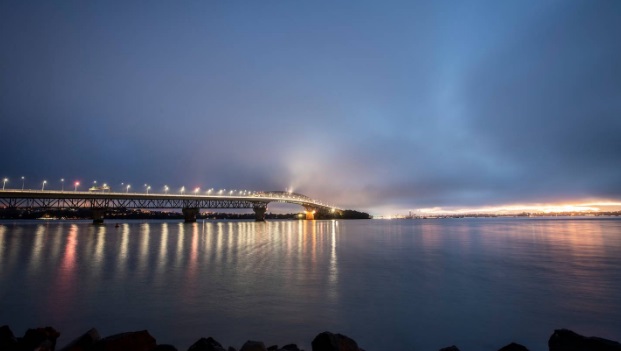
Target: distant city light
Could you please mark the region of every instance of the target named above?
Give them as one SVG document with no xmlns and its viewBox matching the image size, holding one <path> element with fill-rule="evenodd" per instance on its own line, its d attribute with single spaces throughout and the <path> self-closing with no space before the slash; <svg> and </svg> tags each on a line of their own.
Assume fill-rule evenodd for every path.
<svg viewBox="0 0 621 351">
<path fill-rule="evenodd" d="M 541 213 L 545 214 L 564 213 L 574 212 L 578 213 L 597 212 L 605 210 L 612 210 L 621 208 L 621 203 L 612 201 L 603 201 L 599 202 L 592 202 L 561 204 L 514 204 L 501 206 L 485 207 L 457 208 L 446 208 L 442 207 L 422 208 L 416 210 L 420 215 L 427 216 L 457 215 L 470 214 L 495 214 L 500 215 L 509 214 L 532 213 Z"/>
</svg>

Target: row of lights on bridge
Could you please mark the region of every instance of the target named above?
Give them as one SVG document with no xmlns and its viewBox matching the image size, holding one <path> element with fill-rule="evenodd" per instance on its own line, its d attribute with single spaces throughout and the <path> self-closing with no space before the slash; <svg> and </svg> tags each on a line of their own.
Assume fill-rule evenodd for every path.
<svg viewBox="0 0 621 351">
<path fill-rule="evenodd" d="M 217 191 L 213 188 L 206 190 L 206 194 L 231 195 L 251 195 L 257 192 L 246 190 L 230 190 L 222 189 Z M 97 187 L 97 181 L 93 181 L 93 187 L 89 190 L 102 190 L 100 191 L 110 190 L 110 188 L 105 182 L 101 187 Z M 128 194 L 132 185 L 121 183 L 122 189 Z M 78 191 L 78 187 L 82 184 L 78 181 L 73 182 L 74 191 Z M 41 184 L 41 191 L 44 191 L 47 184 L 48 184 L 47 180 L 43 180 Z M 6 185 L 9 181 L 8 177 L 3 179 L 2 190 L 5 190 Z M 144 183 L 145 193 L 148 194 L 151 189 L 150 185 Z M 25 178 L 23 175 L 21 178 L 21 189 L 23 192 L 25 183 Z M 61 191 L 64 191 L 65 178 L 60 178 L 61 186 Z M 179 190 L 179 194 L 186 194 L 186 187 L 182 186 Z M 163 188 L 165 195 L 169 193 L 170 189 L 166 184 Z M 193 191 L 197 195 L 200 191 L 200 187 L 196 187 Z"/>
<path fill-rule="evenodd" d="M 9 179 L 7 178 L 3 178 L 2 189 L 3 190 L 5 190 L 6 185 L 9 181 Z M 45 187 L 48 183 L 46 179 L 41 182 L 42 188 L 41 186 L 41 191 L 45 191 Z M 21 188 L 22 192 L 24 190 L 25 182 L 25 178 L 23 175 L 21 178 Z M 66 179 L 62 178 L 60 179 L 61 185 L 61 191 L 64 191 L 64 184 L 65 180 Z M 74 191 L 77 191 L 77 188 L 80 184 L 81 183 L 76 181 L 73 186 L 75 186 Z"/>
<path fill-rule="evenodd" d="M 216 195 L 239 195 L 237 196 L 253 195 L 257 192 L 246 190 L 229 190 L 223 189 L 216 191 L 213 187 L 204 192 L 208 195 L 212 194 Z M 101 187 L 97 187 L 97 181 L 93 181 L 93 186 L 88 190 L 98 190 L 103 191 L 110 190 L 110 188 L 105 182 Z M 128 194 L 132 185 L 121 183 L 121 188 Z M 60 178 L 61 187 L 61 191 L 65 192 L 65 178 Z M 74 190 L 72 191 L 77 192 L 78 188 L 81 184 L 78 180 L 73 183 Z M 48 183 L 46 179 L 41 182 L 41 191 L 44 191 Z M 5 190 L 6 185 L 10 180 L 7 178 L 3 178 L 2 190 Z M 145 193 L 148 194 L 151 189 L 150 185 L 144 183 Z M 21 190 L 24 191 L 25 181 L 25 177 L 21 176 Z M 179 190 L 179 194 L 186 194 L 186 187 L 182 186 Z M 169 194 L 170 188 L 165 184 L 163 188 L 165 194 Z M 196 196 L 200 191 L 200 187 L 196 187 L 193 191 Z M 290 194 L 293 192 L 289 191 L 286 193 Z"/>
</svg>

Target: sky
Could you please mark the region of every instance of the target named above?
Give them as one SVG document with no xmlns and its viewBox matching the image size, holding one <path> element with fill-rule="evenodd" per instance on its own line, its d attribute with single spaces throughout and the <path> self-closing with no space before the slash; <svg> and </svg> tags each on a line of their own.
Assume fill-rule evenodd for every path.
<svg viewBox="0 0 621 351">
<path fill-rule="evenodd" d="M 28 188 L 38 188 L 45 178 L 49 188 L 60 187 L 60 178 L 90 184 L 95 180 L 113 185 L 131 184 L 137 192 L 147 183 L 154 189 L 189 187 L 261 190 L 292 190 L 334 205 L 379 214 L 574 203 L 621 204 L 621 2 L 616 0 L 405 1 L 2 1 L 0 7 L 0 176 L 9 178 L 7 186 L 20 187 L 22 175 Z"/>
</svg>

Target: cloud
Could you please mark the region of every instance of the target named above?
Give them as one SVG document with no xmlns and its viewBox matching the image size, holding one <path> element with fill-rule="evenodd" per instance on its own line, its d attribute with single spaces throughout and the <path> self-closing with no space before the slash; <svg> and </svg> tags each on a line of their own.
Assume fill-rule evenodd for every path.
<svg viewBox="0 0 621 351">
<path fill-rule="evenodd" d="M 592 3 L 558 1 L 533 4 L 511 3 L 449 3 L 389 5 L 363 1 L 346 6 L 316 3 L 299 7 L 284 3 L 245 6 L 200 4 L 190 8 L 157 6 L 147 8 L 89 4 L 80 9 L 46 3 L 34 6 L 1 4 L 0 19 L 0 49 L 0 148 L 3 152 L 2 172 L 11 177 L 96 179 L 117 183 L 283 190 L 287 187 L 344 207 L 374 211 L 453 206 L 480 206 L 587 198 L 621 198 L 621 172 L 617 150 L 621 150 L 621 78 L 620 5 L 615 1 Z"/>
</svg>

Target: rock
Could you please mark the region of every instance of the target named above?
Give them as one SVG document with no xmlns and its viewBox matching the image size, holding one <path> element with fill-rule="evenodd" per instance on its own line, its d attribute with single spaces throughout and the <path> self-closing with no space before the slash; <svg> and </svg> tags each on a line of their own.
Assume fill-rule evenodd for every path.
<svg viewBox="0 0 621 351">
<path fill-rule="evenodd" d="M 191 346 L 188 350 L 189 351 L 226 351 L 222 346 L 221 344 L 211 337 L 207 337 L 209 338 L 202 338 L 200 339 Z"/>
<path fill-rule="evenodd" d="M 356 342 L 352 339 L 344 335 L 340 334 L 335 334 L 326 331 L 317 335 L 311 343 L 313 351 L 360 351 L 360 350 Z"/>
<path fill-rule="evenodd" d="M 234 347 L 230 346 L 229 345 L 228 351 L 237 351 Z"/>
<path fill-rule="evenodd" d="M 159 344 L 161 345 L 157 345 L 152 351 L 178 351 L 176 347 L 172 345 L 166 344 Z"/>
<path fill-rule="evenodd" d="M 61 334 L 52 327 L 46 327 L 44 328 L 28 329 L 25 334 L 24 337 L 19 340 L 19 346 L 20 350 L 28 351 L 32 350 L 41 351 L 54 351 L 57 339 Z"/>
<path fill-rule="evenodd" d="M 17 348 L 18 342 L 14 335 L 9 326 L 5 325 L 0 327 L 0 350 L 14 350 Z"/>
<path fill-rule="evenodd" d="M 240 351 L 267 351 L 267 350 L 263 342 L 259 341 L 253 341 L 249 340 L 241 347 Z"/>
<path fill-rule="evenodd" d="M 440 349 L 440 351 L 461 351 L 454 345 Z"/>
<path fill-rule="evenodd" d="M 525 346 L 513 342 L 501 348 L 499 351 L 529 351 Z"/>
<path fill-rule="evenodd" d="M 150 351 L 156 347 L 156 340 L 151 336 L 147 330 L 142 330 L 144 331 L 129 332 L 117 334 L 103 338 L 96 342 L 91 349 L 93 351 L 125 351 L 129 350 L 134 351 Z"/>
<path fill-rule="evenodd" d="M 296 344 L 288 344 L 284 346 L 279 350 L 288 351 L 301 351 Z"/>
<path fill-rule="evenodd" d="M 268 346 L 267 351 L 276 351 L 278 350 L 278 346 L 277 345 L 273 345 L 269 347 Z"/>
<path fill-rule="evenodd" d="M 100 335 L 95 328 L 91 328 L 91 329 L 84 333 L 83 335 L 72 341 L 67 345 L 58 351 L 86 351 L 94 345 L 98 341 L 101 339 Z"/>
<path fill-rule="evenodd" d="M 617 342 L 610 340 L 597 337 L 586 337 L 578 334 L 570 330 L 564 329 L 558 329 L 560 330 L 555 330 L 548 341 L 549 351 L 621 351 L 621 345 Z"/>
</svg>

